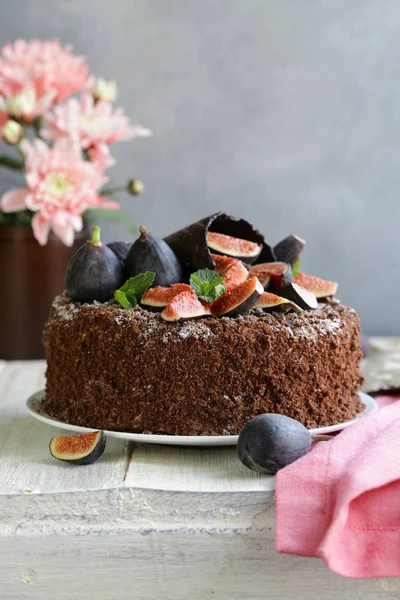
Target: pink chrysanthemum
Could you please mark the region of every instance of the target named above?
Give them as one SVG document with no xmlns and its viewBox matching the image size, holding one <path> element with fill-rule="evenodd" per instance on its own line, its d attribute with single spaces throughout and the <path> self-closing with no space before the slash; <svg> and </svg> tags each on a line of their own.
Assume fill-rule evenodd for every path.
<svg viewBox="0 0 400 600">
<path fill-rule="evenodd" d="M 0 203 L 1 209 L 5 212 L 12 212 L 29 209 L 36 213 L 32 220 L 33 231 L 36 238 L 41 245 L 46 245 L 50 229 L 68 246 L 72 245 L 74 237 L 74 232 L 82 230 L 82 215 L 86 209 L 99 206 L 106 208 L 115 209 L 120 206 L 116 203 L 107 201 L 98 194 L 97 190 L 107 179 L 97 170 L 95 165 L 82 159 L 80 148 L 73 141 L 64 139 L 57 141 L 51 149 L 42 141 L 37 139 L 33 143 L 24 139 L 22 147 L 26 161 L 26 175 L 27 188 L 13 190 L 4 194 Z"/>
<path fill-rule="evenodd" d="M 103 101 L 95 101 L 91 95 L 87 93 L 81 95 L 80 100 L 72 98 L 62 105 L 56 106 L 52 114 L 48 114 L 46 118 L 49 129 L 43 132 L 44 137 L 54 140 L 67 137 L 79 143 L 83 150 L 87 150 L 101 144 L 109 144 L 135 137 L 147 137 L 152 135 L 152 131 L 139 125 L 131 125 L 121 108 L 113 108 L 111 103 Z"/>
<path fill-rule="evenodd" d="M 62 47 L 59 41 L 43 41 L 35 39 L 29 42 L 19 38 L 14 44 L 8 43 L 3 46 L 0 58 L 0 110 L 10 115 L 30 121 L 42 114 L 55 102 L 63 101 L 73 93 L 88 89 L 93 85 L 94 79 L 90 77 L 85 57 L 72 54 L 72 46 Z"/>
</svg>

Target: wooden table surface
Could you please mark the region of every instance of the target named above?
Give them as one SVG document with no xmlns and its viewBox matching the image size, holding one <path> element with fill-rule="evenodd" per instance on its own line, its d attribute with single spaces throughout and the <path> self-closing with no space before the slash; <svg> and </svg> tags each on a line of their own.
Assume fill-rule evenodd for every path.
<svg viewBox="0 0 400 600">
<path fill-rule="evenodd" d="M 124 600 L 129 598 L 152 600 L 199 600 L 214 598 L 219 600 L 271 598 L 320 599 L 323 593 L 329 600 L 400 598 L 400 580 L 351 581 L 332 575 L 319 560 L 275 554 L 273 541 L 274 519 L 274 478 L 253 473 L 240 464 L 234 448 L 185 448 L 139 444 L 109 439 L 103 457 L 93 465 L 76 467 L 53 460 L 48 451 L 49 438 L 66 433 L 37 421 L 27 413 L 25 402 L 28 396 L 44 386 L 44 361 L 6 362 L 0 362 L 0 600 L 39 599 L 69 599 Z M 364 366 L 368 389 L 375 389 L 383 381 L 387 386 L 400 378 L 400 340 L 377 338 L 375 351 Z"/>
</svg>

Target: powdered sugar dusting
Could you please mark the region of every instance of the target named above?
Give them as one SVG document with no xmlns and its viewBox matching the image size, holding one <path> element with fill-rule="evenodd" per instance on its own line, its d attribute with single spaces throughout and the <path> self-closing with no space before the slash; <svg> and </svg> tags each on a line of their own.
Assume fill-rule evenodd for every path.
<svg viewBox="0 0 400 600">
<path fill-rule="evenodd" d="M 286 333 L 287 336 L 292 337 L 299 337 L 312 340 L 316 340 L 319 335 L 336 335 L 341 328 L 343 323 L 340 319 L 335 319 L 319 318 L 300 326 L 296 326 L 295 330 L 288 325 L 276 320 L 273 326 L 275 330 L 282 333 Z"/>
<path fill-rule="evenodd" d="M 57 316 L 59 319 L 67 322 L 73 320 L 77 315 L 79 311 L 77 307 L 76 307 L 74 303 L 70 303 L 66 304 L 63 296 L 60 295 L 55 297 L 52 307 L 55 311 Z"/>
</svg>

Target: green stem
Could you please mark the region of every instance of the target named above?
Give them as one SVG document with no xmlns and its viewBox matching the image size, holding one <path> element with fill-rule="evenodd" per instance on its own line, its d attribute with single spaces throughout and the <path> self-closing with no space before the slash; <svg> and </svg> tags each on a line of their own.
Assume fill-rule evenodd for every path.
<svg viewBox="0 0 400 600">
<path fill-rule="evenodd" d="M 94 226 L 92 230 L 92 233 L 91 244 L 97 246 L 101 246 L 100 234 L 100 230 L 101 231 L 99 226 Z"/>
<path fill-rule="evenodd" d="M 0 165 L 3 166 L 7 167 L 11 169 L 19 171 L 23 171 L 24 169 L 24 162 L 21 160 L 15 159 L 6 155 L 0 155 Z"/>
<path fill-rule="evenodd" d="M 105 188 L 101 190 L 100 189 L 100 194 L 104 196 L 109 195 L 120 192 L 125 192 L 127 191 L 127 187 L 125 186 L 116 186 L 118 187 L 109 188 Z"/>
</svg>

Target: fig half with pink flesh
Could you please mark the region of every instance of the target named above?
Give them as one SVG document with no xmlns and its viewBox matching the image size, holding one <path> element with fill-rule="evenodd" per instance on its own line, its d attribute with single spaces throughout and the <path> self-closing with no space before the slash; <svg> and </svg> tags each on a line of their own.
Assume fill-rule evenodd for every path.
<svg viewBox="0 0 400 600">
<path fill-rule="evenodd" d="M 270 312 L 274 309 L 280 309 L 286 311 L 292 309 L 299 313 L 303 312 L 302 309 L 293 302 L 287 299 L 272 293 L 264 292 L 255 304 L 253 308 L 258 308 L 262 309 L 266 312 Z"/>
<path fill-rule="evenodd" d="M 212 231 L 207 231 L 207 247 L 215 253 L 230 256 L 244 261 L 250 263 L 254 262 L 260 254 L 262 249 L 262 245 L 255 242 Z"/>
<path fill-rule="evenodd" d="M 161 317 L 166 321 L 172 322 L 180 320 L 211 316 L 211 311 L 209 305 L 199 301 L 195 293 L 193 292 L 181 292 L 175 297 L 161 313 Z"/>
<path fill-rule="evenodd" d="M 249 272 L 245 267 L 239 260 L 235 260 L 235 261 L 228 265 L 221 273 L 221 277 L 225 277 L 224 278 L 223 284 L 228 290 L 242 283 L 247 280 L 249 276 Z"/>
<path fill-rule="evenodd" d="M 252 266 L 250 270 L 250 276 L 257 276 L 263 285 L 265 290 L 270 291 L 277 292 L 281 286 L 291 281 L 291 268 L 289 264 L 284 262 L 270 262 L 268 263 L 263 263 Z"/>
<path fill-rule="evenodd" d="M 161 309 L 167 306 L 179 293 L 184 292 L 192 293 L 195 297 L 196 295 L 190 286 L 191 285 L 178 283 L 168 287 L 157 286 L 146 291 L 142 296 L 140 301 L 146 308 Z"/>
<path fill-rule="evenodd" d="M 316 298 L 324 298 L 335 295 L 338 287 L 338 283 L 331 281 L 324 280 L 318 277 L 305 274 L 306 273 L 299 273 L 293 280 L 293 282 L 301 286 L 314 294 Z"/>
<path fill-rule="evenodd" d="M 215 264 L 215 270 L 220 274 L 229 266 L 234 263 L 237 259 L 227 256 L 223 255 L 211 254 L 211 257 Z"/>
<path fill-rule="evenodd" d="M 103 453 L 106 446 L 106 438 L 104 432 L 100 431 L 96 431 L 80 435 L 52 438 L 49 444 L 49 449 L 52 456 L 56 459 L 78 465 L 93 464 Z"/>
<path fill-rule="evenodd" d="M 237 286 L 232 288 L 211 304 L 211 311 L 214 316 L 225 316 L 234 317 L 245 313 L 253 307 L 264 291 L 263 287 L 257 277 L 252 277 Z"/>
</svg>

